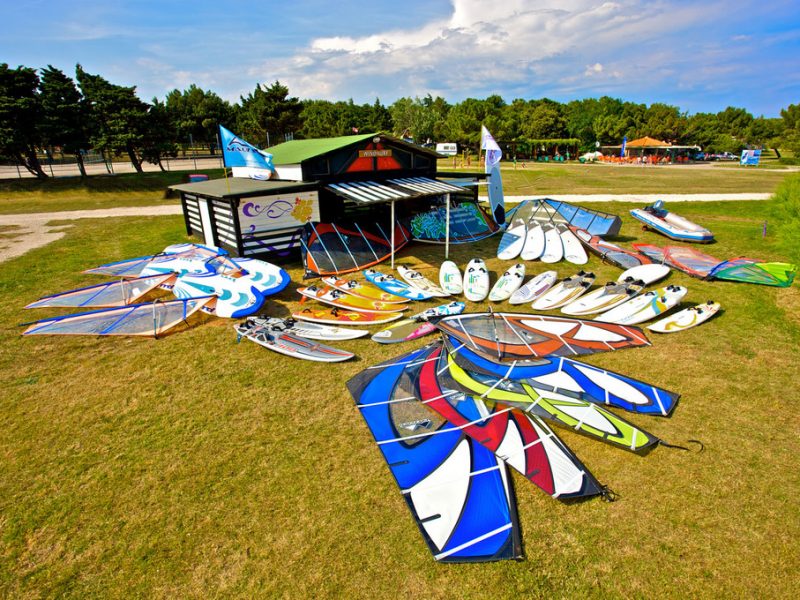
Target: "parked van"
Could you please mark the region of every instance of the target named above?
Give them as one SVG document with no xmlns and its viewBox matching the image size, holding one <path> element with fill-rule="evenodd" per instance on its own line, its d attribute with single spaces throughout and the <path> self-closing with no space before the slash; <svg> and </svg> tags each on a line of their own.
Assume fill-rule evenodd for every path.
<svg viewBox="0 0 800 600">
<path fill-rule="evenodd" d="M 443 155 L 450 156 L 455 156 L 458 152 L 458 143 L 436 143 L 436 152 Z"/>
</svg>

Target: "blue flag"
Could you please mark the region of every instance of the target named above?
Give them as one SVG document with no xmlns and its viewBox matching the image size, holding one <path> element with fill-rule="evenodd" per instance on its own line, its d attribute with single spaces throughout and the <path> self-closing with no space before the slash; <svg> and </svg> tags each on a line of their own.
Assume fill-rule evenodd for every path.
<svg viewBox="0 0 800 600">
<path fill-rule="evenodd" d="M 627 141 L 627 137 L 625 136 L 624 135 L 621 147 L 620 156 L 622 158 L 624 158 Z"/>
<path fill-rule="evenodd" d="M 235 135 L 230 131 L 220 125 L 220 137 L 222 145 L 224 164 L 227 167 L 246 167 L 266 169 L 274 171 L 274 166 L 272 162 L 272 155 L 256 148 Z"/>
</svg>

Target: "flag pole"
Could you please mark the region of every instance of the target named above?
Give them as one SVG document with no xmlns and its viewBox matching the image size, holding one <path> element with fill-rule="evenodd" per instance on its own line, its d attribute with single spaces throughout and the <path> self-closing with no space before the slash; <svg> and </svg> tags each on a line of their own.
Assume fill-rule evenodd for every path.
<svg viewBox="0 0 800 600">
<path fill-rule="evenodd" d="M 225 177 L 227 190 L 229 194 L 231 193 L 230 184 L 228 179 L 225 149 L 223 146 L 222 142 L 221 129 L 218 133 L 218 137 L 220 149 L 222 157 L 224 176 Z"/>
</svg>

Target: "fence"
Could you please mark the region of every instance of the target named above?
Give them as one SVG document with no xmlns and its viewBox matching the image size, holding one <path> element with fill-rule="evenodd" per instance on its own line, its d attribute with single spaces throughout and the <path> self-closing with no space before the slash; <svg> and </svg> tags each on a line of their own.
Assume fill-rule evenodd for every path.
<svg viewBox="0 0 800 600">
<path fill-rule="evenodd" d="M 206 149 L 204 153 L 197 153 L 192 147 L 180 150 L 178 158 L 164 158 L 161 163 L 166 171 L 182 171 L 223 168 L 221 152 L 211 156 Z M 97 152 L 91 151 L 84 154 L 84 163 L 87 175 L 99 175 L 121 173 L 134 173 L 135 169 L 131 163 L 126 157 L 118 156 L 109 159 Z M 48 175 L 55 178 L 81 176 L 76 156 L 57 153 L 40 153 L 39 158 L 43 171 Z M 14 179 L 31 178 L 36 177 L 23 166 L 13 161 L 0 161 L 0 179 Z M 144 162 L 141 168 L 147 172 L 157 172 L 161 170 L 160 166 Z"/>
</svg>

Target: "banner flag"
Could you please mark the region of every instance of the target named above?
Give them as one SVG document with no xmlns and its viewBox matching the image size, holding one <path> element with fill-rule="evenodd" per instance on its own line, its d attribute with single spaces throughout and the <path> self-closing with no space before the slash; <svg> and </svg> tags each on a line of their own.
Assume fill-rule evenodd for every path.
<svg viewBox="0 0 800 600">
<path fill-rule="evenodd" d="M 222 144 L 223 158 L 225 167 L 242 167 L 259 168 L 274 171 L 274 167 L 271 154 L 258 149 L 235 135 L 232 132 L 220 125 L 220 136 Z"/>
<path fill-rule="evenodd" d="M 627 136 L 624 136 L 623 139 L 620 152 L 620 157 L 624 159 L 627 140 Z"/>
<path fill-rule="evenodd" d="M 485 173 L 490 173 L 495 166 L 498 165 L 502 157 L 502 151 L 491 134 L 483 124 L 481 127 L 481 149 L 486 150 L 485 163 Z"/>
<path fill-rule="evenodd" d="M 740 160 L 740 165 L 745 165 L 756 166 L 759 164 L 761 152 L 761 149 L 757 149 L 755 150 L 743 150 Z"/>
</svg>

